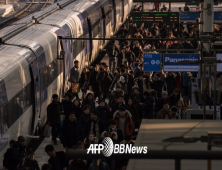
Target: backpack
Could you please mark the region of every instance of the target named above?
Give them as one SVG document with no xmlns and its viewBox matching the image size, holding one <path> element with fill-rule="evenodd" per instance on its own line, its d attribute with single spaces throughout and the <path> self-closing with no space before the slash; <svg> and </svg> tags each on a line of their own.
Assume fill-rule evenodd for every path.
<svg viewBox="0 0 222 170">
<path fill-rule="evenodd" d="M 4 155 L 3 164 L 3 165 L 5 168 L 9 168 L 10 167 L 11 159 L 11 153 L 12 149 L 10 148 L 9 148 Z"/>
<path fill-rule="evenodd" d="M 115 44 L 109 44 L 107 50 L 107 54 L 110 56 L 115 56 Z"/>
</svg>

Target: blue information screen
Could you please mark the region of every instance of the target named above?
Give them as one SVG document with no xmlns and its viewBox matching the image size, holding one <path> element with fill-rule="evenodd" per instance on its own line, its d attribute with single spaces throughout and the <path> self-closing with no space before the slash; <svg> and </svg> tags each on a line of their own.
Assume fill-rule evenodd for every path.
<svg viewBox="0 0 222 170">
<path fill-rule="evenodd" d="M 181 12 L 180 17 L 180 21 L 191 20 L 196 20 L 196 18 L 200 18 L 200 13 L 187 13 Z"/>
<path fill-rule="evenodd" d="M 197 72 L 199 69 L 199 63 L 191 64 L 177 64 L 177 62 L 184 61 L 198 61 L 200 58 L 199 54 L 164 54 L 164 71 L 168 71 L 172 72 L 183 71 L 181 72 L 186 71 Z"/>
<path fill-rule="evenodd" d="M 144 71 L 161 71 L 161 54 L 160 54 L 144 53 Z"/>
</svg>

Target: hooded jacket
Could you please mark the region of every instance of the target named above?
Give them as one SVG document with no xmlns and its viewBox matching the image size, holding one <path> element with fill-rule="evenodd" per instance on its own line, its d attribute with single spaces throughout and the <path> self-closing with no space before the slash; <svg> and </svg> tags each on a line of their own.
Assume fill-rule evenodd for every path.
<svg viewBox="0 0 222 170">
<path fill-rule="evenodd" d="M 27 147 L 20 145 L 18 141 L 16 141 L 13 145 L 13 149 L 11 153 L 11 161 L 12 163 L 10 167 L 10 170 L 17 170 L 17 168 L 18 164 L 22 161 L 23 157 L 24 159 L 27 155 L 26 150 L 25 148 Z"/>
<path fill-rule="evenodd" d="M 134 125 L 131 117 L 132 117 L 131 113 L 127 110 L 126 109 L 125 120 L 125 135 L 132 135 L 132 134 L 134 130 Z M 113 115 L 113 117 L 116 122 L 117 127 L 119 127 L 119 123 L 120 119 L 119 110 L 117 110 Z"/>
</svg>

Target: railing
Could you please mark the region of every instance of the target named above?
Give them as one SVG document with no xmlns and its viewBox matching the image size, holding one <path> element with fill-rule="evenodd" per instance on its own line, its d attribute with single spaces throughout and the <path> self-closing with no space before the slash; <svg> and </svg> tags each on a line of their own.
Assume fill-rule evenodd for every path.
<svg viewBox="0 0 222 170">
<path fill-rule="evenodd" d="M 96 160 L 99 159 L 103 158 L 110 159 L 174 159 L 175 161 L 175 170 L 181 170 L 181 161 L 182 159 L 193 160 L 222 160 L 222 151 L 193 151 L 173 150 L 166 150 L 168 151 L 160 150 L 151 150 L 149 151 L 145 154 L 128 154 L 130 153 L 124 154 L 113 154 L 109 157 L 106 157 L 102 154 L 90 154 L 92 153 L 87 154 L 87 150 L 77 150 L 69 149 L 71 150 L 67 150 L 67 157 L 69 160 L 77 158 L 88 159 L 93 159 L 93 170 L 97 170 Z"/>
</svg>

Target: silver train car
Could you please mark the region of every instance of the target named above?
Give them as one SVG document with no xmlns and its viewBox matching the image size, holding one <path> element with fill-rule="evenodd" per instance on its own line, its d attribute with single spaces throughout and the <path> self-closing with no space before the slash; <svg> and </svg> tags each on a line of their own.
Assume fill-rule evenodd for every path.
<svg viewBox="0 0 222 170">
<path fill-rule="evenodd" d="M 68 82 L 70 71 L 73 66 L 73 61 L 80 60 L 80 72 L 86 65 L 90 65 L 97 57 L 100 51 L 108 42 L 106 41 L 74 40 L 61 40 L 59 43 L 59 50 L 65 50 L 64 60 L 57 60 L 57 36 L 84 37 L 109 37 L 115 34 L 130 13 L 133 4 L 132 0 L 78 0 L 74 1 L 70 0 L 64 0 L 59 3 L 70 3 L 63 8 L 54 12 L 41 20 L 39 23 L 25 29 L 8 39 L 5 43 L 0 45 L 0 160 L 3 160 L 3 156 L 9 146 L 8 143 L 11 139 L 16 140 L 19 135 L 25 136 L 29 140 L 31 139 L 27 136 L 34 134 L 38 126 L 42 127 L 46 121 L 46 108 L 51 102 L 51 98 L 52 94 L 57 93 L 61 97 L 67 91 L 70 86 Z M 32 18 L 32 16 L 36 17 L 40 16 L 58 6 L 54 4 L 41 11 L 37 12 L 0 31 L 0 37 L 12 32 L 23 25 Z M 0 161 L 0 168 L 2 168 L 2 161 Z"/>
</svg>

